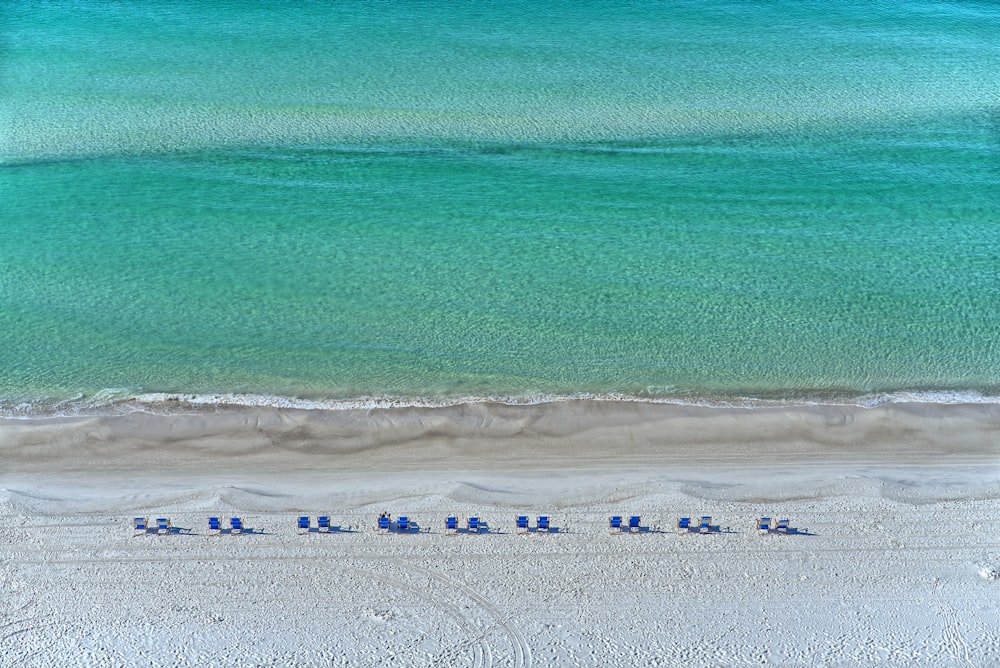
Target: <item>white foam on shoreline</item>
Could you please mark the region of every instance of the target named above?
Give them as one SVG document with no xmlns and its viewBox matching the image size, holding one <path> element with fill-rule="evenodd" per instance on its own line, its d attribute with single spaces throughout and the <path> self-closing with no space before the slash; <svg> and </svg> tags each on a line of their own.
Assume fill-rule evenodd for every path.
<svg viewBox="0 0 1000 668">
<path fill-rule="evenodd" d="M 410 408 L 440 408 L 459 405 L 491 403 L 512 406 L 527 406 L 578 401 L 616 403 L 662 404 L 711 408 L 745 409 L 820 406 L 837 406 L 872 408 L 895 404 L 980 405 L 1000 405 L 1000 395 L 983 393 L 977 390 L 901 390 L 852 396 L 845 394 L 824 396 L 804 394 L 800 397 L 730 396 L 695 396 L 679 395 L 648 396 L 619 393 L 535 394 L 513 395 L 461 395 L 432 397 L 382 396 L 363 396 L 351 398 L 310 398 L 248 393 L 229 393 L 207 394 L 158 392 L 136 393 L 123 389 L 108 389 L 89 396 L 81 394 L 71 398 L 0 402 L 0 419 L 36 419 L 122 415 L 139 412 L 163 415 L 228 408 L 269 408 L 326 411 L 384 410 Z"/>
</svg>

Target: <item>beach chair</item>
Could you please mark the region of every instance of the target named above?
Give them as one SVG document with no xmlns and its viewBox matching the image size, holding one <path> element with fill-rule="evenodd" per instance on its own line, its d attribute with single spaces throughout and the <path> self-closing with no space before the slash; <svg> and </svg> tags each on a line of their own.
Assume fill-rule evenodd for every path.
<svg viewBox="0 0 1000 668">
<path fill-rule="evenodd" d="M 144 535 L 148 533 L 148 518 L 136 517 L 133 521 L 134 536 Z"/>
<path fill-rule="evenodd" d="M 622 517 L 617 515 L 609 517 L 609 529 L 611 533 L 623 533 L 623 522 Z"/>
<path fill-rule="evenodd" d="M 517 533 L 521 534 L 525 534 L 529 532 L 529 525 L 527 516 L 517 516 L 516 521 Z"/>
<path fill-rule="evenodd" d="M 408 516 L 400 516 L 397 521 L 397 532 L 402 533 L 408 533 L 410 530 L 410 522 Z"/>
<path fill-rule="evenodd" d="M 297 526 L 299 534 L 304 534 L 309 532 L 310 528 L 310 518 L 307 516 L 300 516 L 298 519 Z"/>
<path fill-rule="evenodd" d="M 211 517 L 208 519 L 209 535 L 217 535 L 221 534 L 222 529 L 220 519 L 217 517 Z"/>
<path fill-rule="evenodd" d="M 710 533 L 712 529 L 711 524 L 711 516 L 701 516 L 699 525 L 698 529 L 700 533 L 705 534 Z"/>
<path fill-rule="evenodd" d="M 331 521 L 329 516 L 319 516 L 317 519 L 317 531 L 320 532 L 328 533 L 332 531 Z"/>
<path fill-rule="evenodd" d="M 156 531 L 157 535 L 166 535 L 171 533 L 171 524 L 169 518 L 157 518 L 157 522 Z"/>
<path fill-rule="evenodd" d="M 467 528 L 470 533 L 479 533 L 481 529 L 479 517 L 470 517 L 467 522 Z"/>
<path fill-rule="evenodd" d="M 777 532 L 783 534 L 788 534 L 790 530 L 790 523 L 789 519 L 779 519 L 777 525 Z"/>
<path fill-rule="evenodd" d="M 678 531 L 682 532 L 690 532 L 692 526 L 690 517 L 679 517 L 677 525 Z"/>
<path fill-rule="evenodd" d="M 759 533 L 763 535 L 770 533 L 771 527 L 771 521 L 769 517 L 763 517 L 758 519 L 757 524 L 757 529 Z"/>
<path fill-rule="evenodd" d="M 458 518 L 455 516 L 448 516 L 445 521 L 445 533 L 448 535 L 456 535 L 458 531 Z"/>
<path fill-rule="evenodd" d="M 237 517 L 232 517 L 230 520 L 230 533 L 234 535 L 243 533 L 244 529 L 243 523 L 241 518 Z"/>
<path fill-rule="evenodd" d="M 550 522 L 548 516 L 539 516 L 537 520 L 537 530 L 540 532 L 550 532 Z"/>
<path fill-rule="evenodd" d="M 629 533 L 639 533 L 641 520 L 640 516 L 631 516 L 629 519 Z"/>
<path fill-rule="evenodd" d="M 385 516 L 381 516 L 378 520 L 377 526 L 377 530 L 379 534 L 388 534 L 390 530 L 390 521 L 389 517 Z"/>
</svg>

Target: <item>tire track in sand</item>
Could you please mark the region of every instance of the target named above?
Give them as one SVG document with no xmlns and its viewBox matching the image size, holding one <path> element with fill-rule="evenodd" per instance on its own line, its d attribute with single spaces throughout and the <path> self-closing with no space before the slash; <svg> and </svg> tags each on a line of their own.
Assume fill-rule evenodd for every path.
<svg viewBox="0 0 1000 668">
<path fill-rule="evenodd" d="M 442 584 L 451 589 L 457 590 L 480 606 L 494 621 L 493 625 L 480 631 L 480 636 L 484 636 L 495 628 L 499 628 L 509 639 L 513 647 L 515 668 L 530 668 L 532 664 L 532 657 L 530 646 L 518 628 L 510 622 L 510 615 L 506 615 L 481 594 L 461 581 L 424 567 L 411 564 L 398 559 L 394 559 L 399 566 L 408 570 L 418 572 Z"/>
<path fill-rule="evenodd" d="M 492 652 L 475 621 L 456 607 L 426 594 L 414 586 L 406 584 L 398 579 L 366 569 L 342 564 L 340 568 L 369 578 L 389 587 L 408 593 L 423 602 L 442 611 L 454 620 L 457 625 L 462 628 L 468 641 L 446 651 L 435 664 L 451 666 L 461 653 L 461 649 L 470 645 L 473 652 L 473 668 L 491 668 L 493 664 Z"/>
</svg>

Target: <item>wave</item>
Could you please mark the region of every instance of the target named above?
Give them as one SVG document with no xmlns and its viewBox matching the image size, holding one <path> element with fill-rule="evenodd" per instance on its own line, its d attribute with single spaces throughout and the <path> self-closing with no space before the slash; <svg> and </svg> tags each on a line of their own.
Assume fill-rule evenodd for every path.
<svg viewBox="0 0 1000 668">
<path fill-rule="evenodd" d="M 375 395 L 346 398 L 307 398 L 266 394 L 236 393 L 203 394 L 159 392 L 132 392 L 125 390 L 107 389 L 89 396 L 80 394 L 70 398 L 25 400 L 0 400 L 0 419 L 45 419 L 65 417 L 91 417 L 129 414 L 139 412 L 161 415 L 175 415 L 238 408 L 263 408 L 332 411 L 380 410 L 410 408 L 436 408 L 466 404 L 488 403 L 521 406 L 577 401 L 662 404 L 716 408 L 739 408 L 743 409 L 830 405 L 869 408 L 895 404 L 925 404 L 956 405 L 971 404 L 1000 405 L 1000 391 L 986 391 L 975 389 L 905 389 L 872 393 L 799 392 L 781 396 L 773 392 L 709 394 L 696 395 L 692 393 L 653 395 L 608 392 L 602 393 L 491 395 L 415 396 Z"/>
</svg>

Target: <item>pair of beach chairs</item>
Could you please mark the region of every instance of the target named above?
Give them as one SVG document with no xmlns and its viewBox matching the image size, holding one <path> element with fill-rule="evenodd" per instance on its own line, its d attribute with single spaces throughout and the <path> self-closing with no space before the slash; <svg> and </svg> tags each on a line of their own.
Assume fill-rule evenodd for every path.
<svg viewBox="0 0 1000 668">
<path fill-rule="evenodd" d="M 536 525 L 534 529 L 535 533 L 549 533 L 552 529 L 549 516 L 545 515 L 541 515 L 537 517 Z M 528 516 L 517 516 L 516 521 L 516 525 L 517 533 L 522 534 L 529 534 L 532 530 L 529 524 Z"/>
<path fill-rule="evenodd" d="M 791 531 L 789 519 L 780 519 L 774 521 L 769 517 L 762 517 L 758 519 L 756 524 L 758 532 L 762 535 L 768 535 L 774 533 L 787 535 Z"/>
<path fill-rule="evenodd" d="M 623 517 L 619 515 L 609 516 L 609 531 L 613 534 L 618 534 L 629 533 L 636 534 L 641 532 L 641 516 L 629 516 L 627 525 L 623 522 Z"/>
<path fill-rule="evenodd" d="M 147 518 L 141 517 L 136 517 L 133 521 L 133 528 L 134 536 L 145 535 L 151 533 L 158 535 L 168 535 L 174 531 L 169 518 L 157 518 L 154 526 L 150 525 Z"/>
<path fill-rule="evenodd" d="M 236 535 L 244 533 L 245 529 L 242 519 L 238 517 L 231 517 L 229 523 L 229 528 L 227 533 L 231 535 Z M 210 517 L 208 521 L 209 531 L 209 535 L 221 535 L 224 531 L 219 517 Z"/>
<path fill-rule="evenodd" d="M 701 516 L 697 522 L 693 521 L 691 517 L 679 517 L 677 525 L 677 530 L 681 533 L 693 533 L 708 534 L 713 532 L 712 520 L 711 516 Z"/>
<path fill-rule="evenodd" d="M 317 519 L 316 532 L 323 533 L 328 533 L 332 531 L 332 528 L 329 516 L 318 516 Z M 299 516 L 297 523 L 298 532 L 301 534 L 307 534 L 312 530 L 311 521 L 309 516 Z"/>
<path fill-rule="evenodd" d="M 395 523 L 395 533 L 409 533 L 413 530 L 413 525 L 407 516 L 399 516 Z M 383 515 L 378 519 L 377 530 L 378 534 L 390 534 L 393 530 L 393 524 L 390 517 Z"/>
<path fill-rule="evenodd" d="M 480 533 L 486 529 L 486 523 L 481 521 L 478 516 L 468 517 L 466 524 L 467 533 Z M 457 535 L 459 530 L 457 516 L 448 516 L 445 521 L 445 535 Z"/>
</svg>

